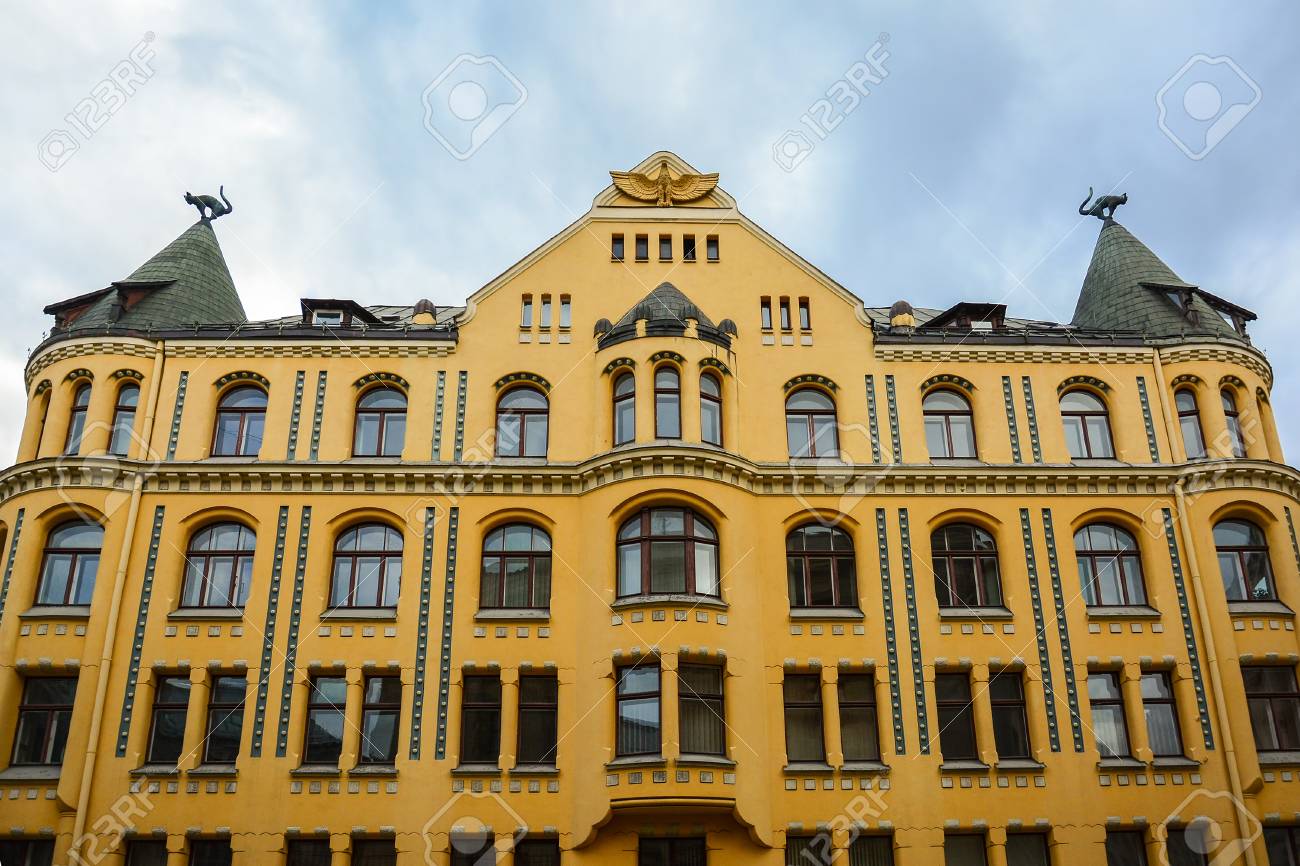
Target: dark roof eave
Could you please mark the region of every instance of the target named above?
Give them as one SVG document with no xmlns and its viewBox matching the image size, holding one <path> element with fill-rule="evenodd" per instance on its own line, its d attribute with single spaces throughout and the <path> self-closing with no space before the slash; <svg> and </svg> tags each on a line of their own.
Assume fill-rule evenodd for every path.
<svg viewBox="0 0 1300 866">
<path fill-rule="evenodd" d="M 150 340 L 184 339 L 189 338 L 284 340 L 331 336 L 338 339 L 396 340 L 414 340 L 459 343 L 458 329 L 454 327 L 374 328 L 331 328 L 327 331 L 319 326 L 234 326 L 197 324 L 192 327 L 183 329 L 171 328 L 156 330 L 117 327 L 73 328 L 52 333 L 33 350 L 29 357 L 34 357 L 50 346 L 67 340 L 88 337 L 132 337 Z"/>
</svg>

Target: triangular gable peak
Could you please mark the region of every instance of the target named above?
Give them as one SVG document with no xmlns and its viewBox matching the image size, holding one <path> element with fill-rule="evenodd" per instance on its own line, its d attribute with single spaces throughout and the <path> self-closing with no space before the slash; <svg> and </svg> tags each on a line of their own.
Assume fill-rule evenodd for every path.
<svg viewBox="0 0 1300 866">
<path fill-rule="evenodd" d="M 478 305 L 540 260 L 549 252 L 596 221 L 700 222 L 706 220 L 716 225 L 735 224 L 746 229 L 781 257 L 822 285 L 852 308 L 858 321 L 870 329 L 870 323 L 862 299 L 834 280 L 741 213 L 734 198 L 718 183 L 705 195 L 694 201 L 661 206 L 652 201 L 638 200 L 623 193 L 612 182 L 596 195 L 589 210 L 467 298 L 465 309 L 457 321 L 460 326 L 468 323 L 476 313 Z M 672 177 L 705 174 L 671 151 L 657 151 L 627 171 L 655 177 L 665 166 Z"/>
</svg>

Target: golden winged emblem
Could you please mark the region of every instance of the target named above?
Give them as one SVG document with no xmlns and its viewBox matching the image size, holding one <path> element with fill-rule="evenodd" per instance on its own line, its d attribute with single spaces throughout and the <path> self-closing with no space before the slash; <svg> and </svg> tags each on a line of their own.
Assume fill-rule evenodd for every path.
<svg viewBox="0 0 1300 866">
<path fill-rule="evenodd" d="M 702 174 L 684 174 L 674 179 L 670 174 L 667 159 L 661 165 L 655 178 L 638 172 L 610 172 L 614 185 L 624 194 L 641 201 L 653 202 L 658 206 L 671 206 L 677 203 L 694 201 L 706 195 L 716 187 L 719 177 L 718 173 Z"/>
</svg>

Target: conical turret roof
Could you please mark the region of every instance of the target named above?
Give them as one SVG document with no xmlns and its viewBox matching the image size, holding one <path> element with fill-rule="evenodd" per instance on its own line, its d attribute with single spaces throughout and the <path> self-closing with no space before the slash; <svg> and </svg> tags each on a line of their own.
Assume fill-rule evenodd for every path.
<svg viewBox="0 0 1300 866">
<path fill-rule="evenodd" d="M 1193 334 L 1239 339 L 1237 333 L 1201 295 L 1196 286 L 1183 280 L 1162 260 L 1123 226 L 1111 218 L 1103 223 L 1071 322 L 1076 326 L 1089 329 L 1138 331 L 1150 337 L 1170 337 Z M 1191 317 L 1170 294 L 1190 302 Z"/>
</svg>

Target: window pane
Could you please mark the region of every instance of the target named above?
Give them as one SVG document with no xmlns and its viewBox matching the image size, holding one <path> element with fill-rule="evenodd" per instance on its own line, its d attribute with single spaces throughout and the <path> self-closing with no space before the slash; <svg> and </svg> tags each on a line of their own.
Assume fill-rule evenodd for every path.
<svg viewBox="0 0 1300 866">
<path fill-rule="evenodd" d="M 870 761 L 879 759 L 879 750 L 877 724 L 874 706 L 862 707 L 846 707 L 840 706 L 842 747 L 845 761 Z"/>
<path fill-rule="evenodd" d="M 650 543 L 650 591 L 656 593 L 684 593 L 686 589 L 686 575 L 685 566 L 686 542 L 671 541 L 656 541 Z"/>
<path fill-rule="evenodd" d="M 950 416 L 950 426 L 953 443 L 953 452 L 951 456 L 959 458 L 975 458 L 975 438 L 972 420 L 969 416 Z"/>
<path fill-rule="evenodd" d="M 814 442 L 813 446 L 818 456 L 835 456 L 838 452 L 838 444 L 835 420 L 832 416 L 813 416 L 813 436 Z"/>
<path fill-rule="evenodd" d="M 656 432 L 656 438 L 680 438 L 680 431 L 679 395 L 675 394 L 656 394 L 655 402 Z"/>
<path fill-rule="evenodd" d="M 717 549 L 713 544 L 698 543 L 694 544 L 695 552 L 695 591 L 699 594 L 714 596 L 719 595 L 719 581 L 717 571 Z"/>
<path fill-rule="evenodd" d="M 1082 423 L 1079 418 L 1067 417 L 1063 419 L 1065 439 L 1070 457 L 1079 458 L 1088 456 L 1083 437 Z"/>
<path fill-rule="evenodd" d="M 985 853 L 986 844 L 983 835 L 963 835 L 946 835 L 944 844 L 945 858 L 945 866 L 986 866 Z"/>
<path fill-rule="evenodd" d="M 1129 755 L 1129 750 L 1122 707 L 1114 705 L 1094 706 L 1092 710 L 1092 718 L 1098 749 L 1103 757 L 1122 757 Z"/>
<path fill-rule="evenodd" d="M 660 743 L 659 698 L 656 696 L 638 699 L 623 699 L 618 702 L 618 754 L 623 755 L 653 753 L 658 752 Z"/>
<path fill-rule="evenodd" d="M 623 596 L 640 594 L 642 590 L 641 559 L 641 547 L 639 543 L 620 545 L 618 549 L 618 595 Z"/>
<path fill-rule="evenodd" d="M 373 456 L 378 454 L 379 416 L 367 413 L 366 414 L 358 413 L 356 418 L 354 450 L 356 454 Z"/>
<path fill-rule="evenodd" d="M 938 458 L 946 458 L 952 456 L 949 451 L 946 426 L 942 417 L 927 417 L 924 421 L 924 426 L 927 448 L 931 457 Z"/>
<path fill-rule="evenodd" d="M 1006 849 L 1007 866 L 1050 866 L 1046 835 L 1035 833 L 1009 833 L 1007 837 Z"/>
<path fill-rule="evenodd" d="M 544 415 L 535 415 L 529 417 L 525 430 L 524 456 L 541 457 L 546 456 L 548 429 L 548 417 Z"/>
<path fill-rule="evenodd" d="M 721 444 L 721 409 L 718 403 L 704 399 L 701 403 L 701 426 L 702 438 L 705 442 L 713 444 Z"/>
<path fill-rule="evenodd" d="M 397 747 L 397 730 L 399 715 L 397 710 L 371 710 L 364 713 L 361 735 L 361 754 L 360 758 L 363 763 L 391 763 L 395 758 Z"/>
<path fill-rule="evenodd" d="M 232 860 L 232 851 L 229 839 L 195 839 L 190 842 L 188 866 L 231 866 Z"/>
<path fill-rule="evenodd" d="M 788 416 L 786 420 L 789 457 L 805 457 L 809 455 L 810 442 L 808 422 L 804 416 Z"/>
<path fill-rule="evenodd" d="M 792 762 L 805 761 L 820 762 L 824 760 L 822 713 L 820 705 L 813 707 L 787 707 L 785 720 L 788 760 Z"/>
<path fill-rule="evenodd" d="M 1145 845 L 1142 833 L 1133 831 L 1112 831 L 1107 833 L 1105 845 L 1107 866 L 1146 866 Z"/>
</svg>

